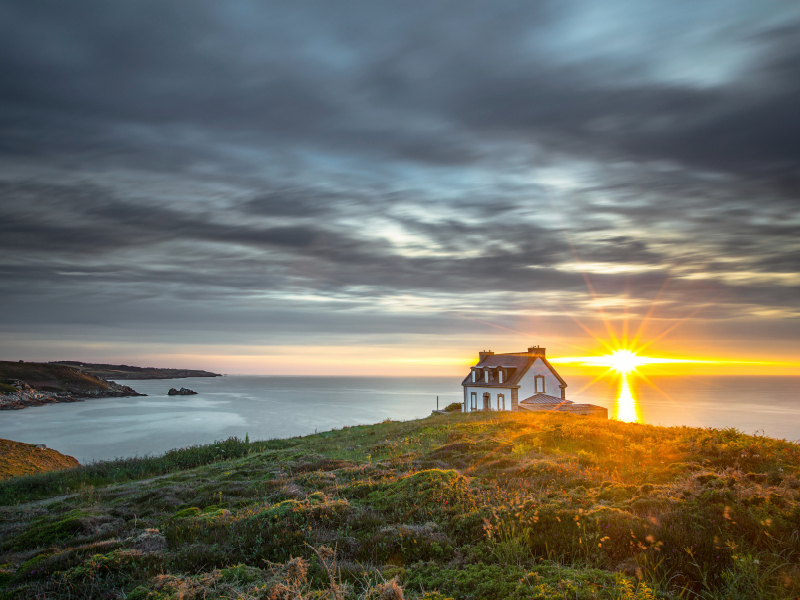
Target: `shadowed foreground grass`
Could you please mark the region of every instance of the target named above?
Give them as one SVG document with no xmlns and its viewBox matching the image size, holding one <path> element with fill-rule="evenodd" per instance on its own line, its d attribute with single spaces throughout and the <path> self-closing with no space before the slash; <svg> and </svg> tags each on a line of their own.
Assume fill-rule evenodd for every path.
<svg viewBox="0 0 800 600">
<path fill-rule="evenodd" d="M 159 457 L 115 461 L 0 482 L 0 598 L 273 598 L 390 599 L 601 598 L 797 598 L 800 594 L 800 446 L 792 443 L 725 430 L 656 427 L 556 414 L 479 413 L 442 415 L 415 421 L 346 428 L 302 438 L 253 443 L 238 440 L 174 451 Z"/>
</svg>

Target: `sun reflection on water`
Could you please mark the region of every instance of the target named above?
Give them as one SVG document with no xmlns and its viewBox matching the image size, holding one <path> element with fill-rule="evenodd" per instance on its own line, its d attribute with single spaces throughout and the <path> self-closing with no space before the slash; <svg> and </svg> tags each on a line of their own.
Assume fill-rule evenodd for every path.
<svg viewBox="0 0 800 600">
<path fill-rule="evenodd" d="M 629 422 L 642 422 L 639 404 L 634 397 L 631 388 L 628 378 L 628 373 L 624 371 L 620 371 L 620 385 L 618 395 L 613 410 L 612 418 L 622 421 Z"/>
</svg>

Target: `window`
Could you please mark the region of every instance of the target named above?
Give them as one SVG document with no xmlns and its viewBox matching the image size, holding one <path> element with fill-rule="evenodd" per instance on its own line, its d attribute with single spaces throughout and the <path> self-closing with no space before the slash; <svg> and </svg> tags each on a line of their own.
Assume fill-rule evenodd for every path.
<svg viewBox="0 0 800 600">
<path fill-rule="evenodd" d="M 477 393 L 472 391 L 471 395 L 470 410 L 476 410 L 477 408 Z"/>
<path fill-rule="evenodd" d="M 497 399 L 497 406 L 498 410 L 505 410 L 505 405 L 504 394 L 498 394 Z"/>
<path fill-rule="evenodd" d="M 503 372 L 502 370 L 498 370 L 498 376 L 500 385 L 501 384 L 503 383 Z"/>
<path fill-rule="evenodd" d="M 474 369 L 472 372 L 472 381 L 473 383 L 476 382 L 476 372 Z"/>
<path fill-rule="evenodd" d="M 485 370 L 484 373 L 484 377 L 485 383 L 489 383 L 489 370 Z"/>
<path fill-rule="evenodd" d="M 535 393 L 545 393 L 545 377 L 542 375 L 536 375 L 535 378 Z"/>
</svg>

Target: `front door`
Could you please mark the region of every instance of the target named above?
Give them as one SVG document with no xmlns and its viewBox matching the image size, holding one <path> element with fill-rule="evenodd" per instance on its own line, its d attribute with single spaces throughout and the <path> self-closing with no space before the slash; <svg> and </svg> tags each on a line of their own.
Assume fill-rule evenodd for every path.
<svg viewBox="0 0 800 600">
<path fill-rule="evenodd" d="M 483 398 L 483 410 L 490 410 L 490 399 L 491 397 L 489 393 L 484 393 Z"/>
</svg>

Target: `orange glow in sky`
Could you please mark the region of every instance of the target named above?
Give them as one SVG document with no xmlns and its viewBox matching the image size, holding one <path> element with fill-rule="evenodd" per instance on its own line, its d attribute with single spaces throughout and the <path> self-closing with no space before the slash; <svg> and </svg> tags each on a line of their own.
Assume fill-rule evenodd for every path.
<svg viewBox="0 0 800 600">
<path fill-rule="evenodd" d="M 641 366 L 652 365 L 694 364 L 717 365 L 766 365 L 781 364 L 765 361 L 750 361 L 680 358 L 666 358 L 643 356 L 629 349 L 614 350 L 611 354 L 599 356 L 566 357 L 552 358 L 549 362 L 559 364 L 578 364 L 585 367 L 608 367 L 619 373 L 628 373 Z"/>
<path fill-rule="evenodd" d="M 631 378 L 639 379 L 663 394 L 656 384 L 637 369 L 641 367 L 656 365 L 686 365 L 691 364 L 714 365 L 768 365 L 777 364 L 764 361 L 745 361 L 710 359 L 669 358 L 644 356 L 624 347 L 605 355 L 595 356 L 567 357 L 551 358 L 550 362 L 558 364 L 575 364 L 585 367 L 599 367 L 605 369 L 594 380 L 577 392 L 578 395 L 602 379 L 616 375 L 619 381 L 616 399 L 609 412 L 610 418 L 628 422 L 642 422 L 643 418 L 640 408 L 631 387 Z"/>
</svg>

